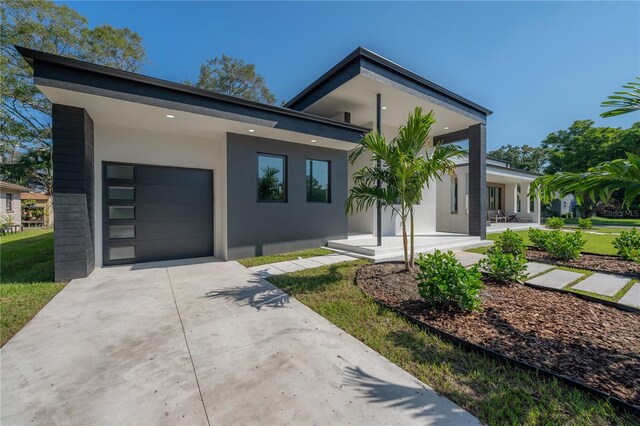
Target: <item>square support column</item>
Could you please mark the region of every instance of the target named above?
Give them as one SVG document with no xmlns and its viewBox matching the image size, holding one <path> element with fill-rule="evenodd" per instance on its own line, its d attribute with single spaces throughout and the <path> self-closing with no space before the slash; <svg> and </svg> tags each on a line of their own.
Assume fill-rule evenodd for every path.
<svg viewBox="0 0 640 426">
<path fill-rule="evenodd" d="M 94 196 L 94 128 L 92 119 L 84 109 L 69 106 L 54 104 L 52 110 L 53 170 L 54 250 L 55 274 L 55 281 L 67 281 L 88 276 L 95 269 Z"/>
<path fill-rule="evenodd" d="M 480 236 L 482 240 L 486 239 L 486 223 L 487 219 L 486 210 L 487 198 L 486 181 L 486 125 L 482 124 L 476 124 L 468 128 L 469 154 L 469 234 L 475 236 Z"/>
</svg>

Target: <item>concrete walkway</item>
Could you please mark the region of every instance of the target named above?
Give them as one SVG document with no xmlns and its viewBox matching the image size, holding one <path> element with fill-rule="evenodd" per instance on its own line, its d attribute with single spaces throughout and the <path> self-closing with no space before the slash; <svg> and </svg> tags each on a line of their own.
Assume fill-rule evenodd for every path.
<svg viewBox="0 0 640 426">
<path fill-rule="evenodd" d="M 198 261 L 163 262 L 96 270 L 89 278 L 71 281 L 34 319 L 1 349 L 2 366 L 0 423 L 4 425 L 43 424 L 200 424 L 479 424 L 475 418 L 337 327 L 236 262 L 219 262 L 209 258 Z"/>
<path fill-rule="evenodd" d="M 594 273 L 589 275 L 582 273 L 558 269 L 553 265 L 535 262 L 527 262 L 527 270 L 529 277 L 525 283 L 556 289 L 565 289 L 570 288 L 610 297 L 617 295 L 632 279 L 607 273 Z M 619 298 L 618 303 L 640 308 L 640 283 L 636 283 Z M 461 251 L 454 253 L 463 266 L 470 266 L 483 259 L 485 255 L 476 253 Z"/>
<path fill-rule="evenodd" d="M 337 254 L 331 254 L 329 255 L 319 256 L 267 264 L 248 268 L 253 272 L 264 278 L 275 275 L 278 275 L 332 264 L 347 261 L 357 260 L 358 259 L 347 255 Z"/>
</svg>

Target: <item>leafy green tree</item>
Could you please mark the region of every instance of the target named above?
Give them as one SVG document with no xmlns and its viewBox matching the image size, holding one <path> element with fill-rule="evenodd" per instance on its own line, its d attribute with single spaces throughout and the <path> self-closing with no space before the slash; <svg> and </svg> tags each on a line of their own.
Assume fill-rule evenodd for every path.
<svg viewBox="0 0 640 426">
<path fill-rule="evenodd" d="M 2 20 L 0 71 L 3 77 L 3 83 L 0 133 L 1 159 L 5 173 L 4 165 L 19 162 L 23 156 L 32 159 L 37 157 L 28 155 L 30 151 L 51 150 L 51 104 L 33 83 L 31 69 L 12 46 L 17 45 L 131 71 L 139 71 L 145 62 L 145 52 L 138 34 L 126 28 L 118 29 L 106 25 L 90 28 L 84 17 L 66 5 L 57 5 L 51 1 L 29 0 L 5 0 L 0 11 Z M 38 166 L 38 162 L 24 160 L 22 165 Z M 35 175 L 38 170 L 29 170 L 25 175 Z M 47 170 L 40 170 L 39 175 L 48 176 Z M 14 168 L 13 173 L 26 168 Z M 50 181 L 44 187 L 51 188 Z"/>
<path fill-rule="evenodd" d="M 262 169 L 262 173 L 258 180 L 258 192 L 260 200 L 270 201 L 283 200 L 284 198 L 284 188 L 279 176 L 280 171 L 278 168 L 267 166 Z"/>
<path fill-rule="evenodd" d="M 636 77 L 636 81 L 630 82 L 622 86 L 624 89 L 628 89 L 628 91 L 624 91 L 614 92 L 614 94 L 609 96 L 607 101 L 602 102 L 601 106 L 607 108 L 614 108 L 601 114 L 602 117 L 611 117 L 628 113 L 640 110 L 640 77 Z"/>
<path fill-rule="evenodd" d="M 16 161 L 2 165 L 2 179 L 25 186 L 36 187 L 43 190 L 48 194 L 52 194 L 53 173 L 52 150 L 48 147 L 33 148 L 19 155 Z"/>
<path fill-rule="evenodd" d="M 200 71 L 198 79 L 195 83 L 191 82 L 186 83 L 203 89 L 251 100 L 271 104 L 276 103 L 276 98 L 267 86 L 264 77 L 256 72 L 255 65 L 248 63 L 244 60 L 223 54 L 222 57 L 210 59 L 201 65 Z"/>
<path fill-rule="evenodd" d="M 434 179 L 440 179 L 443 174 L 454 170 L 455 165 L 452 159 L 466 152 L 453 145 L 441 145 L 434 148 L 432 154 L 428 153 L 427 141 L 431 127 L 435 121 L 432 112 L 425 114 L 418 106 L 409 117 L 407 123 L 400 128 L 398 136 L 389 142 L 376 131 L 369 132 L 360 141 L 357 148 L 349 154 L 349 160 L 352 164 L 365 152 L 371 153 L 372 165 L 364 167 L 353 174 L 354 185 L 350 190 L 346 203 L 345 210 L 349 213 L 370 208 L 378 202 L 386 209 L 391 209 L 400 219 L 402 231 L 405 267 L 409 270 L 413 268 L 414 248 L 413 207 L 422 201 L 422 189 Z M 411 248 L 409 244 L 407 221 L 410 221 Z"/>
<path fill-rule="evenodd" d="M 542 173 L 547 161 L 546 158 L 546 150 L 541 147 L 533 147 L 528 145 L 514 146 L 509 144 L 501 147 L 499 149 L 489 152 L 486 156 L 493 158 L 509 162 L 514 168 L 536 173 Z"/>
</svg>

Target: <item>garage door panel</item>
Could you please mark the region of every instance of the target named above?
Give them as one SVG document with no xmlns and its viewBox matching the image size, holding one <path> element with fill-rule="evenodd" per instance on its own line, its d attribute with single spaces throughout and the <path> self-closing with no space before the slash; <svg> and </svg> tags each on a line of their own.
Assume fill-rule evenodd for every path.
<svg viewBox="0 0 640 426">
<path fill-rule="evenodd" d="M 104 265 L 121 264 L 194 257 L 213 256 L 213 171 L 207 170 L 127 164 L 105 163 L 103 173 L 103 217 Z M 128 175 L 130 179 L 121 179 L 122 175 Z"/>
</svg>

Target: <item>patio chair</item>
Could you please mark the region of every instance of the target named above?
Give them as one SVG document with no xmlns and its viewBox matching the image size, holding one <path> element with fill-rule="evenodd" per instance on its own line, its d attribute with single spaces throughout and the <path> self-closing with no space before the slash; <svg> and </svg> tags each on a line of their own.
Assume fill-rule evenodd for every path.
<svg viewBox="0 0 640 426">
<path fill-rule="evenodd" d="M 506 222 L 507 220 L 507 216 L 500 210 L 489 210 L 488 213 L 489 217 L 489 221 L 493 221 L 496 223 L 501 222 L 499 221 Z"/>
</svg>

